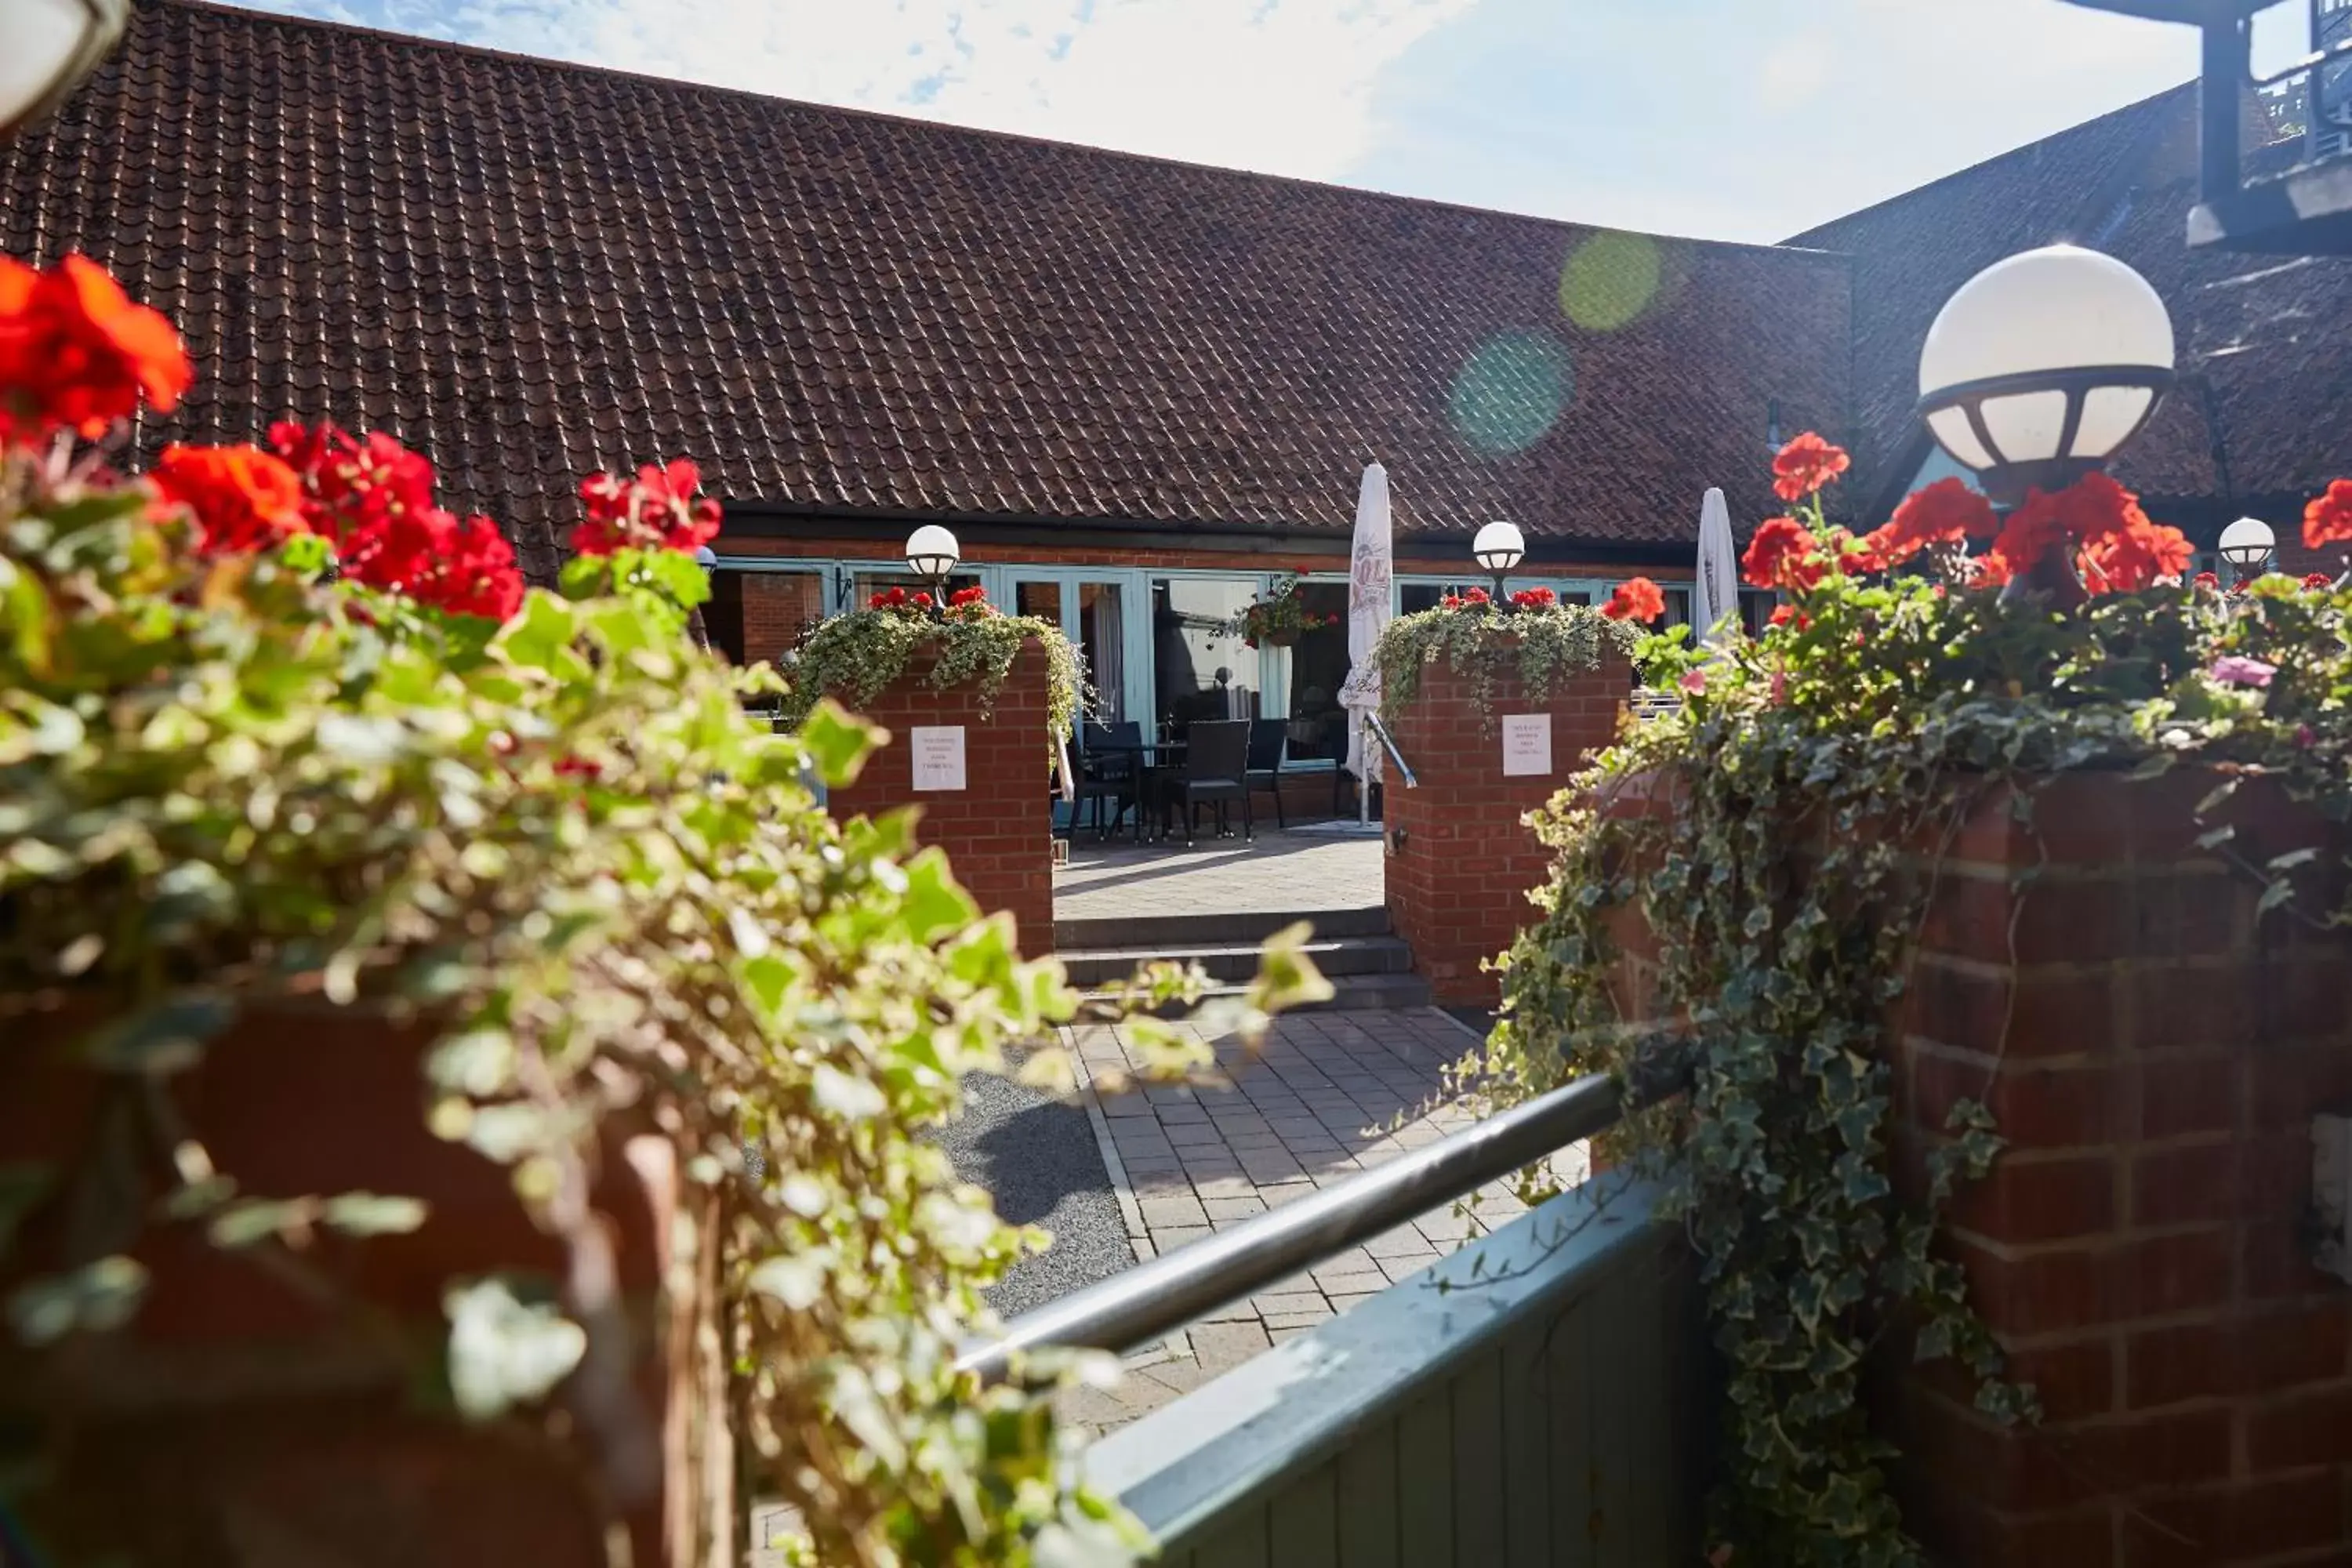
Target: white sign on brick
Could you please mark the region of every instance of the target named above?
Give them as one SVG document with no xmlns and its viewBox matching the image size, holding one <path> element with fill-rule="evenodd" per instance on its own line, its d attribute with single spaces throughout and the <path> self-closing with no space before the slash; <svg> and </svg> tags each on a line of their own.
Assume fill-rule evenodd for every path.
<svg viewBox="0 0 2352 1568">
<path fill-rule="evenodd" d="M 1502 718 L 1503 773 L 1506 777 L 1549 775 L 1552 772 L 1551 716 L 1548 714 L 1507 715 Z"/>
<path fill-rule="evenodd" d="M 965 729 L 961 726 L 915 726 L 911 730 L 912 789 L 917 792 L 961 792 L 967 789 Z"/>
</svg>

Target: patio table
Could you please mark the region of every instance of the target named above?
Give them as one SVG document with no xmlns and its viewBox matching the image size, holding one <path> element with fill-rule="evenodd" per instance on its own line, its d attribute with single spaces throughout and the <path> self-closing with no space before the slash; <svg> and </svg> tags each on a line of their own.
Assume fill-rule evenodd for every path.
<svg viewBox="0 0 2352 1568">
<path fill-rule="evenodd" d="M 1181 766 L 1190 742 L 1180 741 L 1096 741 L 1086 746 L 1086 753 L 1135 756 L 1139 764 L 1138 838 L 1141 839 L 1145 816 L 1144 801 L 1155 793 L 1145 788 L 1159 777 Z M 1155 838 L 1165 838 L 1172 834 L 1164 799 L 1160 801 L 1160 825 Z"/>
</svg>

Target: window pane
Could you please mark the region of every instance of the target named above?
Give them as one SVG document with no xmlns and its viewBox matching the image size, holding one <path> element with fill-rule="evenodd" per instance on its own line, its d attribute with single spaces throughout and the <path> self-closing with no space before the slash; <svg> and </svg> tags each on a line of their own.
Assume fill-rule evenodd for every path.
<svg viewBox="0 0 2352 1568">
<path fill-rule="evenodd" d="M 736 577 L 740 584 L 732 595 L 739 600 L 741 656 L 749 662 L 778 660 L 824 618 L 824 576 L 818 572 L 749 572 L 715 574 L 719 578 Z M 714 628 L 714 637 L 726 636 Z"/>
<path fill-rule="evenodd" d="M 1102 717 L 1106 722 L 1120 722 L 1128 717 L 1125 703 L 1125 598 L 1120 584 L 1088 582 L 1078 584 L 1078 643 L 1087 658 L 1090 677 L 1097 691 Z"/>
<path fill-rule="evenodd" d="M 1256 584 L 1250 579 L 1155 579 L 1151 587 L 1155 663 L 1155 719 L 1171 732 L 1181 731 L 1195 721 L 1256 717 L 1259 655 L 1223 627 L 1257 596 Z"/>
<path fill-rule="evenodd" d="M 1020 582 L 1015 584 L 1015 615 L 1041 618 L 1057 626 L 1062 624 L 1061 588 L 1057 583 Z"/>
<path fill-rule="evenodd" d="M 1290 703 L 1287 756 L 1293 760 L 1344 758 L 1347 748 L 1346 716 L 1339 702 L 1339 693 L 1349 670 L 1348 614 L 1349 584 L 1338 583 L 1307 583 L 1299 585 L 1306 608 L 1316 616 L 1334 618 L 1333 624 L 1307 632 L 1291 649 Z"/>
</svg>

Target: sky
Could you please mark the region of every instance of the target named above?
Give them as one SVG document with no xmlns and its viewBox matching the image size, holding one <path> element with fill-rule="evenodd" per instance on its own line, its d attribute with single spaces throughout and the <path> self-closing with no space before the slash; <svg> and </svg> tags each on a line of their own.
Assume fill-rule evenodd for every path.
<svg viewBox="0 0 2352 1568">
<path fill-rule="evenodd" d="M 2192 78 L 2198 62 L 2194 32 L 2048 0 L 259 0 L 272 8 L 774 94 L 1614 227 L 1769 243 Z"/>
</svg>

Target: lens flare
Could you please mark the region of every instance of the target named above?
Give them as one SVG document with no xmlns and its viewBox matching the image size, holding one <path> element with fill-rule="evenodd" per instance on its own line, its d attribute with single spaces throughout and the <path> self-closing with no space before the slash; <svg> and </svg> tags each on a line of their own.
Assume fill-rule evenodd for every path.
<svg viewBox="0 0 2352 1568">
<path fill-rule="evenodd" d="M 1561 310 L 1573 324 L 1591 331 L 1615 331 L 1637 321 L 1656 302 L 1665 271 L 1659 243 L 1645 235 L 1604 231 L 1576 245 L 1563 267 L 1559 291 Z"/>
<path fill-rule="evenodd" d="M 1475 448 L 1493 456 L 1521 452 L 1542 437 L 1564 411 L 1574 394 L 1573 370 L 1566 347 L 1546 333 L 1514 330 L 1491 338 L 1473 353 L 1454 380 L 1450 399 L 1450 416 L 1456 432 Z"/>
</svg>

